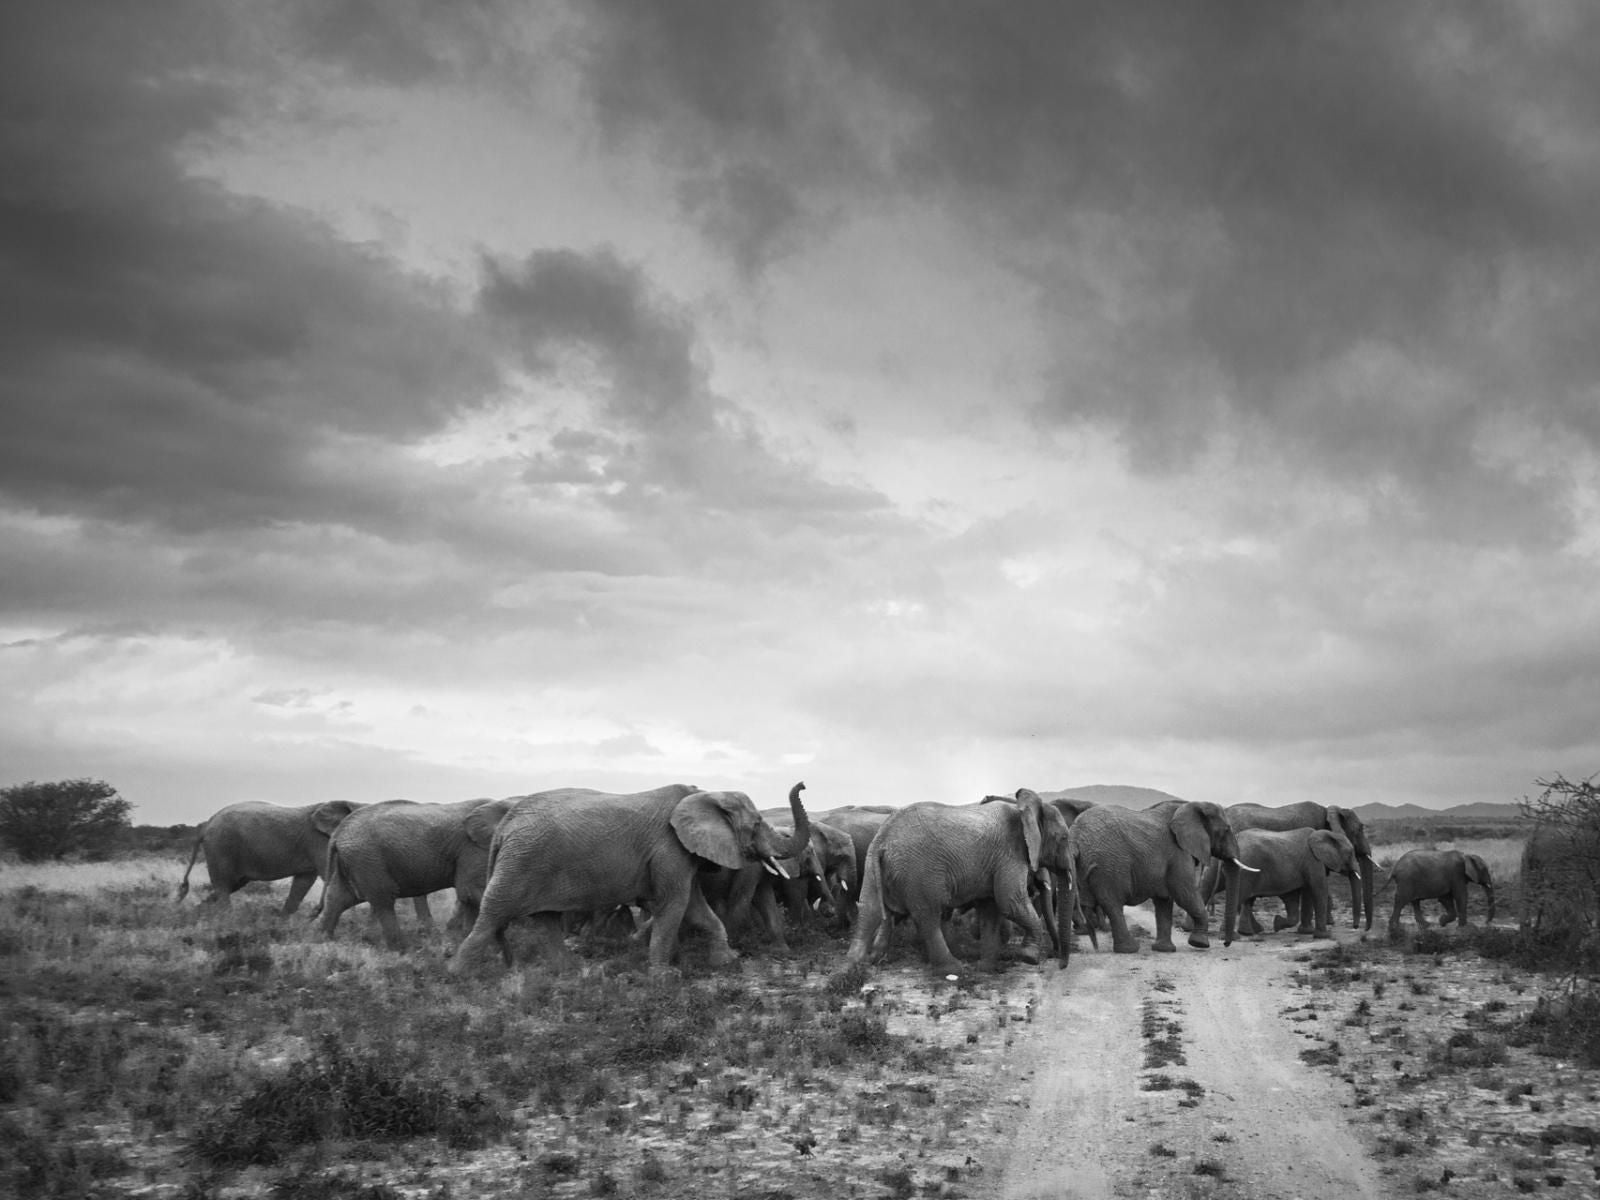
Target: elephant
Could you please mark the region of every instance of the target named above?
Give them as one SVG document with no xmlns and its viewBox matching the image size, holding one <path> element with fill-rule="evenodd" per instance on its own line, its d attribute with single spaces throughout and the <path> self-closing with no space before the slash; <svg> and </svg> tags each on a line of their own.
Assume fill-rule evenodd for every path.
<svg viewBox="0 0 1600 1200">
<path fill-rule="evenodd" d="M 1378 869 L 1373 859 L 1371 844 L 1360 816 L 1350 809 L 1303 801 L 1281 806 L 1268 806 L 1251 803 L 1235 804 L 1226 809 L 1228 820 L 1236 833 L 1251 829 L 1283 831 L 1302 827 L 1335 831 L 1346 837 L 1355 851 L 1358 874 L 1349 877 L 1353 927 L 1371 929 L 1373 916 L 1373 891 Z M 1253 912 L 1247 904 L 1240 923 L 1244 932 L 1258 932 Z M 1289 921 L 1294 922 L 1298 915 L 1298 906 L 1294 899 L 1285 899 Z"/>
<path fill-rule="evenodd" d="M 810 902 L 815 892 L 848 922 L 853 921 L 854 907 L 847 894 L 855 884 L 856 858 L 854 843 L 847 832 L 808 817 L 797 795 L 804 785 L 799 783 L 791 792 L 789 810 L 762 810 L 761 815 L 782 835 L 795 837 L 805 848 L 799 858 L 784 863 L 791 876 L 785 879 L 771 874 L 758 864 L 749 864 L 732 871 L 721 869 L 701 876 L 700 885 L 708 901 L 719 912 L 730 935 L 734 935 L 754 917 L 759 919 L 775 949 L 786 950 L 788 946 L 778 900 L 782 900 L 791 921 L 797 925 L 813 916 Z"/>
<path fill-rule="evenodd" d="M 490 847 L 489 876 L 474 926 L 455 954 L 451 970 L 459 974 L 470 970 L 494 944 L 508 967 L 513 961 L 504 930 L 517 917 L 530 916 L 547 947 L 560 958 L 565 952 L 559 934 L 562 913 L 583 910 L 611 910 L 623 905 L 644 905 L 651 913 L 648 956 L 652 972 L 669 968 L 677 946 L 679 927 L 685 921 L 709 935 L 711 964 L 720 967 L 736 960 L 721 922 L 709 907 L 697 883 L 698 872 L 711 866 L 736 868 L 747 863 L 766 863 L 775 874 L 787 873 L 778 861 L 795 857 L 795 838 L 779 836 L 742 791 L 705 791 L 691 785 L 673 784 L 642 793 L 614 794 L 583 788 L 562 788 L 517 798 L 497 828 Z"/>
<path fill-rule="evenodd" d="M 1354 848 L 1346 838 L 1328 830 L 1303 828 L 1280 831 L 1252 829 L 1236 833 L 1239 858 L 1247 858 L 1256 872 L 1229 872 L 1224 927 L 1224 947 L 1234 942 L 1240 908 L 1255 896 L 1281 896 L 1298 892 L 1301 898 L 1299 932 L 1319 937 L 1330 937 L 1331 906 L 1327 874 L 1358 870 Z"/>
<path fill-rule="evenodd" d="M 858 916 L 846 960 L 861 964 L 871 955 L 881 927 L 895 915 L 910 915 L 922 940 L 931 970 L 940 975 L 961 974 L 964 966 L 951 952 L 943 930 L 943 916 L 966 905 L 977 904 L 982 938 L 981 968 L 992 970 L 998 963 L 1002 915 L 1025 929 L 1021 958 L 1037 964 L 1046 928 L 1030 899 L 1030 882 L 1041 865 L 1070 875 L 1066 822 L 1059 812 L 1023 787 L 1012 800 L 957 806 L 928 802 L 914 803 L 889 814 L 868 846 Z"/>
<path fill-rule="evenodd" d="M 333 937 L 343 912 L 364 901 L 372 907 L 390 950 L 402 950 L 405 943 L 393 910 L 396 898 L 413 898 L 419 920 L 430 931 L 433 923 L 426 896 L 445 888 L 455 888 L 456 908 L 451 927 L 468 927 L 475 919 L 487 878 L 489 849 L 496 826 L 513 802 L 480 798 L 451 804 L 424 804 L 401 799 L 365 806 L 338 825 L 329 843 L 327 881 L 321 925 L 324 935 Z"/>
<path fill-rule="evenodd" d="M 1487 900 L 1487 919 L 1492 923 L 1495 913 L 1495 891 L 1489 868 L 1481 856 L 1457 850 L 1415 849 L 1402 854 L 1394 864 L 1384 887 L 1393 882 L 1395 889 L 1394 905 L 1389 922 L 1390 937 L 1399 935 L 1401 912 L 1407 904 L 1411 905 L 1417 926 L 1423 929 L 1428 923 L 1422 914 L 1421 901 L 1427 899 L 1441 900 L 1444 912 L 1439 924 L 1444 925 L 1458 920 L 1462 928 L 1470 927 L 1467 914 L 1468 884 L 1475 883 L 1483 887 Z"/>
<path fill-rule="evenodd" d="M 1157 929 L 1152 949 L 1161 952 L 1176 951 L 1172 939 L 1173 905 L 1177 904 L 1194 921 L 1187 942 L 1196 949 L 1209 948 L 1208 917 L 1202 899 L 1197 867 L 1213 856 L 1223 861 L 1230 875 L 1237 870 L 1255 870 L 1241 862 L 1237 841 L 1222 808 L 1214 803 L 1169 800 L 1140 811 L 1103 803 L 1085 810 L 1070 828 L 1072 859 L 1086 913 L 1092 905 L 1110 919 L 1115 953 L 1134 953 L 1138 944 L 1128 929 L 1123 908 L 1153 899 Z"/>
<path fill-rule="evenodd" d="M 315 881 L 326 876 L 326 860 L 329 837 L 346 817 L 364 805 L 343 800 L 295 807 L 243 801 L 218 810 L 201 825 L 176 897 L 180 902 L 188 895 L 190 874 L 203 846 L 211 889 L 207 901 L 228 907 L 231 895 L 249 882 L 293 879 L 281 913 L 294 914 Z"/>
<path fill-rule="evenodd" d="M 856 872 L 851 886 L 847 888 L 846 898 L 852 910 L 859 906 L 867 853 L 873 838 L 883 823 L 897 809 L 884 805 L 850 805 L 838 807 L 816 815 L 814 820 L 845 833 L 851 839 L 856 863 Z"/>
<path fill-rule="evenodd" d="M 1075 881 L 1064 889 L 1058 880 L 1053 882 L 1050 890 L 1055 906 L 1055 923 L 1064 940 L 1063 945 L 1070 943 L 1070 934 L 1074 932 L 1088 932 L 1097 949 L 1096 928 L 1109 928 L 1109 922 L 1104 915 L 1087 903 Z M 1097 802 L 1073 797 L 1056 797 L 1046 801 L 1062 814 L 1069 827 L 1087 810 L 1096 806 Z"/>
</svg>

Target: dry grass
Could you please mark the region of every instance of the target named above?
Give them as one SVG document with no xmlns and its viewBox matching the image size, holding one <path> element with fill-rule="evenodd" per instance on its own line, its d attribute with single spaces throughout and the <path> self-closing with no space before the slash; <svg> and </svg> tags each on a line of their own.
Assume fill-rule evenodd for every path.
<svg viewBox="0 0 1600 1200">
<path fill-rule="evenodd" d="M 895 1031 L 888 988 L 867 1005 L 859 981 L 836 973 L 845 943 L 818 931 L 797 931 L 788 960 L 748 957 L 734 969 L 708 970 L 697 942 L 686 945 L 680 976 L 650 976 L 641 946 L 626 940 L 577 942 L 580 969 L 558 976 L 536 964 L 468 980 L 447 974 L 450 937 L 442 931 L 404 957 L 387 951 L 360 915 L 329 942 L 301 915 L 278 917 L 284 886 L 247 888 L 229 911 L 172 899 L 183 864 L 161 859 L 6 870 L 0 876 L 0 997 L 9 1018 L 0 1035 L 0 1195 L 115 1196 L 158 1185 L 167 1195 L 210 1196 L 548 1195 L 576 1193 L 664 1196 L 743 1194 L 766 1172 L 803 1162 L 809 1189 L 844 1194 L 864 1163 L 893 1163 L 908 1142 L 930 1148 L 928 1172 L 963 1171 L 974 1146 L 951 1081 L 954 1053 L 1005 1028 L 1003 984 L 943 990 L 934 1036 Z"/>
<path fill-rule="evenodd" d="M 97 863 L 44 863 L 30 864 L 11 861 L 0 862 L 0 894 L 24 888 L 35 888 L 47 891 L 84 895 L 109 889 L 154 888 L 165 887 L 170 895 L 174 894 L 187 860 L 161 856 L 145 856 Z M 204 861 L 197 864 L 190 881 L 205 881 Z"/>
</svg>

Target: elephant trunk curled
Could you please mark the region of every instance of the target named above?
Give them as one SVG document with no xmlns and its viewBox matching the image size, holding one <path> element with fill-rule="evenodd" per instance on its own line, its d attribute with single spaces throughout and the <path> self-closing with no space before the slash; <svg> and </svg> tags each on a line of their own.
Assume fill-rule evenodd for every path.
<svg viewBox="0 0 1600 1200">
<path fill-rule="evenodd" d="M 797 865 L 797 875 L 803 866 L 804 855 L 811 842 L 811 827 L 808 815 L 800 798 L 800 794 L 806 787 L 802 780 L 793 786 L 789 794 L 789 802 L 794 821 L 793 828 L 793 858 Z"/>
</svg>

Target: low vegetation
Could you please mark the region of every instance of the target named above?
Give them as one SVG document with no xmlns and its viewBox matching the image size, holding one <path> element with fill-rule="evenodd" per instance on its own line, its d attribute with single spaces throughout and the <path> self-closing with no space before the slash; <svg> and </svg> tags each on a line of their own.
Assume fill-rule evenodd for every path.
<svg viewBox="0 0 1600 1200">
<path fill-rule="evenodd" d="M 862 972 L 836 971 L 845 945 L 822 931 L 799 931 L 788 959 L 750 958 L 734 969 L 706 969 L 698 943 L 687 945 L 680 976 L 648 975 L 642 946 L 625 938 L 579 942 L 580 969 L 556 976 L 536 965 L 467 982 L 448 975 L 446 934 L 403 957 L 384 950 L 362 922 L 328 942 L 304 919 L 277 917 L 274 890 L 256 885 L 236 896 L 232 914 L 173 900 L 173 863 L 141 862 L 7 868 L 0 880 L 0 999 L 9 1017 L 0 1041 L 0 1193 L 28 1196 L 117 1197 L 152 1187 L 168 1196 L 562 1195 L 635 1195 L 744 1194 L 766 1169 L 807 1179 L 805 1194 L 839 1189 L 862 1161 L 913 1180 L 912 1193 L 935 1181 L 953 1195 L 982 1158 L 959 1093 L 959 1060 L 991 1046 L 1000 1054 L 1011 1018 L 1000 981 L 934 988 L 925 1004 L 935 1036 L 914 1035 Z M 925 1162 L 902 1162 L 909 1144 Z M 925 988 L 925 968 L 907 963 Z"/>
</svg>

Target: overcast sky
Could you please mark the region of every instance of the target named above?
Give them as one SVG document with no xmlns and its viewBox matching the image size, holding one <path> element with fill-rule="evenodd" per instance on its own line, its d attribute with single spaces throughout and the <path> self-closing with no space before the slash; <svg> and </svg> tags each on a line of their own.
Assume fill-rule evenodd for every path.
<svg viewBox="0 0 1600 1200">
<path fill-rule="evenodd" d="M 1600 771 L 1600 9 L 1579 0 L 1492 4 L 544 3 L 223 0 L 113 4 L 52 1 L 0 15 L 0 784 L 88 776 L 114 783 L 146 824 L 196 820 L 234 800 L 451 800 L 575 784 L 628 790 L 677 781 L 743 789 L 766 806 L 803 778 L 814 808 L 1122 782 L 1220 803 L 1515 801 L 1542 775 Z"/>
</svg>

